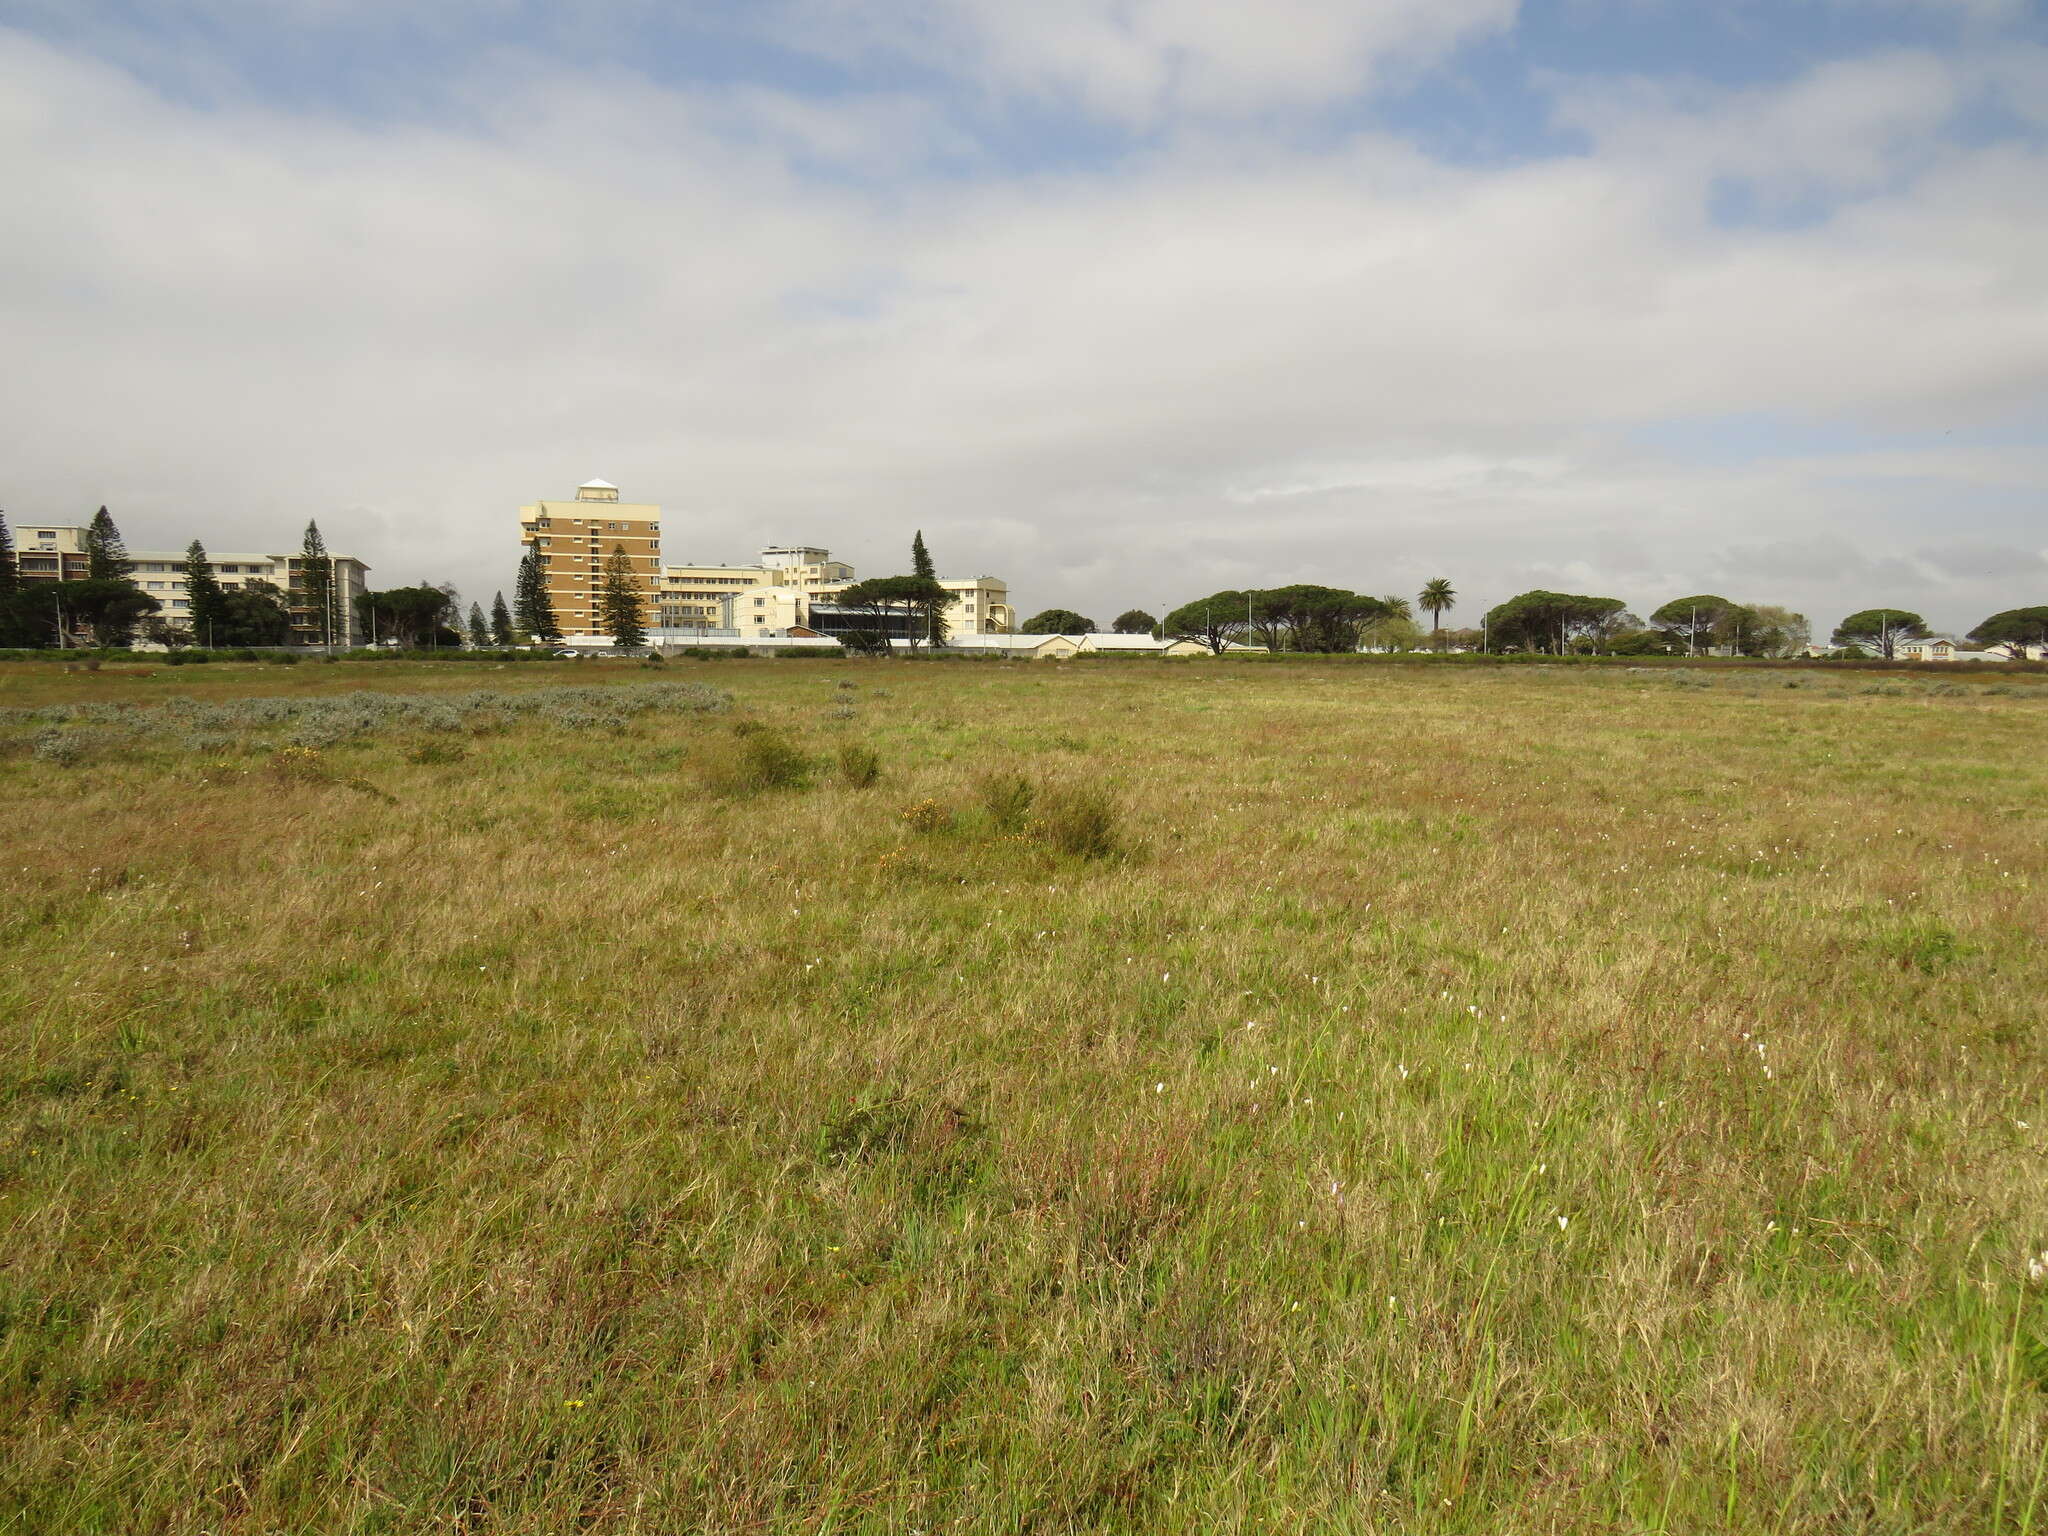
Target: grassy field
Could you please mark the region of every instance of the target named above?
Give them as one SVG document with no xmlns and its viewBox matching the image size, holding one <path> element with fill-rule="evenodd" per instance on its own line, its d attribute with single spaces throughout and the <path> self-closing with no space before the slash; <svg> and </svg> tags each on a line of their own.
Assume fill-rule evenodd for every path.
<svg viewBox="0 0 2048 1536">
<path fill-rule="evenodd" d="M 2028 1274 L 2048 1239 L 2048 680 L 1927 684 L 1855 673 L 891 662 L 227 667 L 83 675 L 1 666 L 0 1531 L 242 1533 L 2048 1532 L 2048 1287 Z"/>
</svg>

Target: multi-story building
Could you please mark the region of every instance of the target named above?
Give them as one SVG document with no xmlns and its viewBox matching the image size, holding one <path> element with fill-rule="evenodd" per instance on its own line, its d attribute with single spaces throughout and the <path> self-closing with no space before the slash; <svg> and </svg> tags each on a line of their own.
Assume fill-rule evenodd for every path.
<svg viewBox="0 0 2048 1536">
<path fill-rule="evenodd" d="M 660 509 L 657 505 L 621 503 L 618 487 L 599 479 L 578 487 L 574 501 L 540 501 L 520 509 L 521 543 L 535 549 L 553 611 L 565 637 L 592 637 L 604 634 L 598 599 L 603 586 L 605 561 L 617 550 L 625 551 L 636 585 L 643 595 L 647 620 L 653 621 L 659 572 Z"/>
<path fill-rule="evenodd" d="M 208 552 L 208 560 L 224 590 L 234 590 L 254 581 L 279 588 L 292 615 L 294 643 L 309 644 L 357 645 L 365 639 L 356 598 L 366 592 L 368 565 L 353 557 L 334 555 L 320 561 L 331 568 L 332 579 L 323 615 L 310 600 L 305 577 L 308 562 L 302 554 Z M 18 529 L 17 565 L 23 580 L 84 580 L 88 564 L 84 526 L 37 525 Z M 159 618 L 181 626 L 189 617 L 189 599 L 184 574 L 186 556 L 183 551 L 130 550 L 131 580 L 159 603 Z M 208 637 L 194 636 L 203 645 Z"/>
<path fill-rule="evenodd" d="M 797 628 L 827 627 L 825 619 L 837 596 L 855 581 L 853 567 L 831 559 L 829 551 L 816 546 L 772 545 L 762 550 L 759 562 L 749 565 L 697 564 L 663 565 L 657 600 L 660 627 L 686 638 L 691 631 L 736 633 L 746 638 Z M 940 579 L 940 584 L 956 598 L 946 612 L 950 634 L 1006 633 L 1015 626 L 1006 583 L 992 576 Z"/>
<path fill-rule="evenodd" d="M 753 564 L 662 562 L 659 505 L 621 503 L 617 486 L 594 479 L 578 488 L 574 501 L 540 501 L 520 509 L 521 543 L 537 553 L 547 592 L 565 639 L 597 640 L 606 637 L 598 601 L 607 558 L 622 548 L 646 597 L 650 638 L 670 642 L 702 637 L 765 638 L 810 628 L 813 605 L 829 611 L 836 596 L 855 581 L 854 567 L 832 559 L 827 548 L 804 545 L 770 545 Z M 1005 582 L 984 576 L 940 582 L 957 598 L 946 614 L 953 633 L 1003 633 L 1015 626 Z"/>
</svg>

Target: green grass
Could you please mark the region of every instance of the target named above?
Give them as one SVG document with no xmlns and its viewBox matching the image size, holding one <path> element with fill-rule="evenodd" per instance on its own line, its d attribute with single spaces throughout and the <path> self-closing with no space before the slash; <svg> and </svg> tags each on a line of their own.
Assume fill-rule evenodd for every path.
<svg viewBox="0 0 2048 1536">
<path fill-rule="evenodd" d="M 0 664 L 0 707 L 105 706 L 0 718 L 0 1221 L 0 1532 L 832 1532 L 2039 1532 L 2048 1530 L 2048 1292 L 2026 1270 L 2048 1241 L 2048 1078 L 2044 1069 L 2048 684 L 1887 685 L 1815 674 L 1550 669 L 885 663 L 237 668 L 73 675 Z M 326 703 L 366 684 L 422 703 Z"/>
</svg>

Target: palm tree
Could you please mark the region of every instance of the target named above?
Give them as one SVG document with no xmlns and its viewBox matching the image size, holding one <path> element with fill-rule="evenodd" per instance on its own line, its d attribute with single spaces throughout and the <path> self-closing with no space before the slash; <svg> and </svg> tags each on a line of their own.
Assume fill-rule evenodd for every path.
<svg viewBox="0 0 2048 1536">
<path fill-rule="evenodd" d="M 1441 613 L 1455 606 L 1457 595 L 1447 578 L 1435 578 L 1426 583 L 1417 598 L 1418 606 L 1432 615 L 1432 639 L 1433 645 L 1439 641 Z"/>
</svg>

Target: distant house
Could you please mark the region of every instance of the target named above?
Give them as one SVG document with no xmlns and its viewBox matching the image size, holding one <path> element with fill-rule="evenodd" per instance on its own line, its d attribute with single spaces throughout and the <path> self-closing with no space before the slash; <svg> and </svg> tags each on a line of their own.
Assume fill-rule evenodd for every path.
<svg viewBox="0 0 2048 1536">
<path fill-rule="evenodd" d="M 1920 662 L 2005 662 L 2012 659 L 2005 650 L 1989 651 L 1967 648 L 1950 636 L 1932 636 L 1899 642 L 1895 648 L 1896 659 Z"/>
</svg>

